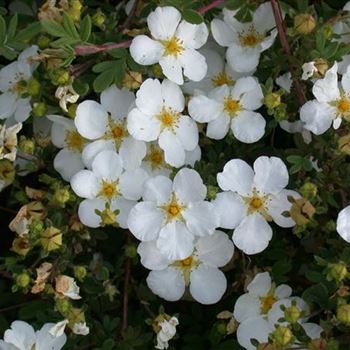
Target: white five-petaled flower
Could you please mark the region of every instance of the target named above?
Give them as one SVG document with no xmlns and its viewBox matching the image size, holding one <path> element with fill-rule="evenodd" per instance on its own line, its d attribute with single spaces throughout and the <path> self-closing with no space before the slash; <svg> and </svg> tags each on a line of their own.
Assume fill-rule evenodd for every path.
<svg viewBox="0 0 350 350">
<path fill-rule="evenodd" d="M 226 58 L 228 63 L 234 71 L 241 72 L 246 72 L 253 71 L 258 66 L 261 52 L 271 47 L 277 34 L 276 26 L 270 2 L 265 2 L 257 8 L 253 15 L 253 21 L 249 23 L 243 23 L 238 21 L 235 17 L 236 11 L 231 11 L 227 9 L 223 9 L 223 21 L 219 19 L 214 19 L 211 24 L 212 35 L 219 45 L 223 46 L 228 48 L 226 52 Z"/>
<path fill-rule="evenodd" d="M 192 253 L 185 258 L 180 260 L 167 259 L 159 250 L 155 241 L 145 242 L 141 242 L 138 248 L 142 264 L 147 268 L 152 270 L 147 277 L 147 283 L 149 287 L 154 293 L 163 298 L 170 301 L 175 301 L 180 299 L 183 295 L 187 286 L 194 300 L 204 304 L 213 304 L 219 301 L 226 290 L 227 282 L 224 273 L 218 269 L 225 265 L 231 260 L 234 250 L 234 246 L 225 233 L 221 231 L 215 231 L 213 235 L 198 238 L 193 249 Z"/>
<path fill-rule="evenodd" d="M 188 116 L 181 114 L 185 106 L 185 102 L 183 94 L 179 86 L 172 82 L 166 79 L 161 83 L 156 79 L 147 79 L 141 86 L 136 95 L 136 107 L 128 113 L 127 127 L 130 134 L 137 140 L 150 141 L 158 140 L 159 147 L 164 150 L 166 162 L 175 167 L 179 167 L 185 164 L 186 156 L 186 151 L 192 151 L 198 146 L 198 129 L 194 120 Z"/>
<path fill-rule="evenodd" d="M 266 122 L 260 113 L 254 111 L 262 106 L 263 94 L 260 86 L 256 78 L 250 77 L 245 77 L 237 80 L 232 88 L 224 85 L 213 90 L 207 96 L 203 95 L 194 96 L 190 101 L 188 107 L 189 113 L 196 121 L 208 124 L 206 133 L 208 137 L 215 139 L 222 139 L 228 132 L 230 128 L 237 139 L 242 142 L 251 143 L 258 141 L 264 135 L 265 131 Z"/>
<path fill-rule="evenodd" d="M 160 350 L 167 349 L 169 346 L 168 342 L 175 336 L 176 332 L 176 327 L 179 323 L 178 319 L 174 316 L 169 319 L 169 320 L 165 319 L 158 324 L 158 327 L 160 327 L 160 329 L 157 334 L 157 344 L 155 348 Z"/>
<path fill-rule="evenodd" d="M 165 256 L 169 259 L 185 259 L 193 252 L 194 240 L 194 236 L 203 236 L 212 234 L 219 223 L 219 218 L 212 203 L 205 201 L 207 190 L 200 176 L 196 171 L 186 168 L 182 168 L 176 175 L 173 182 L 168 178 L 161 175 L 149 179 L 144 183 L 143 201 L 135 205 L 130 212 L 128 219 L 128 227 L 135 237 L 142 241 L 149 241 L 156 240 L 156 245 Z"/>
<path fill-rule="evenodd" d="M 71 177 L 81 170 L 85 168 L 81 154 L 87 142 L 78 132 L 74 124 L 73 120 L 57 115 L 48 115 L 47 118 L 53 122 L 51 129 L 51 142 L 57 147 L 62 149 L 57 154 L 54 159 L 53 165 L 55 169 L 62 177 L 65 181 L 70 181 Z"/>
<path fill-rule="evenodd" d="M 337 219 L 337 224 L 336 229 L 338 233 L 346 242 L 350 243 L 350 206 L 347 206 L 339 212 Z"/>
<path fill-rule="evenodd" d="M 258 273 L 251 282 L 247 285 L 247 293 L 241 295 L 236 301 L 233 314 L 236 320 L 241 323 L 247 319 L 253 317 L 261 316 L 266 317 L 271 308 L 278 300 L 289 297 L 291 295 L 292 291 L 291 287 L 284 284 L 277 286 L 272 281 L 269 272 L 265 272 L 263 273 Z"/>
<path fill-rule="evenodd" d="M 238 73 L 232 70 L 229 65 L 226 64 L 223 56 L 220 51 L 220 47 L 213 43 L 208 43 L 198 52 L 202 53 L 206 60 L 208 67 L 207 73 L 205 77 L 201 80 L 197 82 L 191 81 L 187 82 L 186 81 L 182 87 L 183 91 L 188 94 L 192 94 L 201 92 L 208 93 L 215 88 L 224 85 L 233 86 L 237 79 L 243 76 L 249 76 L 249 73 Z"/>
<path fill-rule="evenodd" d="M 46 349 L 54 350 L 58 350 L 62 349 L 66 342 L 67 338 L 64 333 L 58 336 L 55 336 L 50 333 L 50 330 L 56 325 L 53 323 L 48 323 L 44 324 L 42 328 L 35 332 L 32 326 L 25 322 L 21 321 L 15 321 L 11 323 L 11 328 L 5 331 L 3 340 L 0 340 L 0 349 L 5 350 L 48 350 Z"/>
<path fill-rule="evenodd" d="M 109 217 L 112 215 L 117 223 L 123 228 L 127 227 L 126 222 L 130 209 L 141 196 L 144 181 L 148 177 L 145 171 L 140 168 L 123 172 L 123 164 L 120 156 L 114 151 L 107 150 L 99 153 L 95 158 L 92 164 L 92 170 L 81 170 L 71 178 L 71 185 L 74 192 L 80 197 L 85 198 L 80 204 L 78 212 L 81 222 L 85 225 L 91 227 L 97 227 L 103 224 L 102 216 L 96 214 L 95 209 L 103 212 L 107 205 L 110 205 Z M 119 213 L 111 214 L 118 209 Z"/>
<path fill-rule="evenodd" d="M 317 135 L 323 134 L 326 131 L 333 125 L 334 130 L 335 129 L 339 128 L 343 118 L 350 121 L 350 69 L 342 76 L 341 82 L 341 86 L 338 86 L 337 63 L 335 63 L 332 68 L 327 71 L 324 78 L 316 81 L 313 87 L 312 92 L 316 99 L 307 102 L 301 107 L 300 114 L 300 118 L 304 123 L 304 127 Z"/>
<path fill-rule="evenodd" d="M 25 50 L 19 55 L 17 60 L 11 63 L 0 70 L 0 119 L 6 119 L 14 115 L 16 121 L 21 122 L 25 121 L 29 116 L 32 109 L 30 102 L 30 97 L 22 97 L 22 94 L 26 92 L 26 83 L 32 76 L 33 71 L 37 68 L 37 63 L 31 62 L 31 57 L 37 54 L 38 47 L 34 45 Z"/>
<path fill-rule="evenodd" d="M 218 194 L 214 202 L 221 219 L 220 227 L 228 229 L 234 229 L 233 236 L 233 241 L 237 247 L 247 254 L 255 254 L 264 250 L 267 246 L 272 237 L 272 230 L 267 221 L 273 221 L 281 227 L 293 227 L 295 223 L 292 218 L 283 216 L 284 212 L 290 210 L 292 204 L 288 200 L 288 195 L 296 198 L 300 197 L 297 192 L 285 189 L 289 180 L 288 170 L 282 160 L 276 157 L 271 157 L 261 156 L 254 161 L 253 170 L 245 161 L 238 159 L 234 159 L 225 164 L 223 172 L 217 174 L 217 180 L 220 187 L 224 192 Z"/>
<path fill-rule="evenodd" d="M 126 89 L 119 89 L 113 85 L 101 93 L 100 104 L 92 100 L 87 100 L 79 104 L 76 113 L 75 124 L 78 131 L 84 138 L 93 141 L 85 147 L 82 153 L 83 160 L 86 166 L 90 167 L 96 155 L 103 150 L 117 150 L 123 161 L 123 167 L 127 170 L 131 170 L 139 167 L 146 153 L 146 146 L 144 142 L 133 138 L 127 131 L 126 122 L 127 115 L 135 100 L 134 94 Z"/>
<path fill-rule="evenodd" d="M 205 75 L 207 71 L 207 65 L 204 57 L 196 50 L 203 46 L 207 40 L 208 34 L 208 30 L 204 22 L 198 25 L 189 23 L 184 20 L 181 21 L 181 13 L 174 7 L 167 6 L 165 7 L 157 7 L 154 11 L 150 13 L 147 19 L 147 24 L 153 39 L 145 35 L 139 35 L 134 38 L 130 47 L 130 54 L 136 62 L 142 65 L 151 65 L 157 63 L 162 67 L 163 73 L 168 79 L 178 84 L 183 84 L 183 74 L 189 79 L 195 81 L 200 81 Z"/>
</svg>

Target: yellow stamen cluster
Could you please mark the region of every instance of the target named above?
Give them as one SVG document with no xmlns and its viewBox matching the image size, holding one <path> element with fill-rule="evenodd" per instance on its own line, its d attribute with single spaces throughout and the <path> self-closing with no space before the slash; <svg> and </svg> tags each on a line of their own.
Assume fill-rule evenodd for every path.
<svg viewBox="0 0 350 350">
<path fill-rule="evenodd" d="M 217 87 L 224 85 L 232 86 L 234 83 L 234 81 L 227 75 L 225 71 L 222 71 L 211 79 L 214 86 Z"/>
<path fill-rule="evenodd" d="M 174 193 L 170 202 L 160 207 L 165 213 L 166 217 L 166 221 L 167 223 L 177 219 L 178 220 L 183 220 L 182 216 L 182 212 L 185 208 L 185 206 L 177 200 L 177 199 Z"/>
<path fill-rule="evenodd" d="M 226 96 L 224 100 L 224 112 L 228 114 L 230 117 L 234 117 L 241 109 L 241 107 L 239 101 L 234 99 L 230 96 Z"/>
<path fill-rule="evenodd" d="M 118 189 L 118 185 L 117 181 L 111 181 L 103 180 L 102 182 L 101 189 L 99 195 L 107 199 L 107 200 L 111 200 L 111 199 L 119 194 Z"/>
<path fill-rule="evenodd" d="M 260 298 L 260 309 L 262 314 L 267 314 L 273 305 L 277 300 L 274 295 L 275 294 L 268 294 L 268 295 L 261 297 Z"/>
<path fill-rule="evenodd" d="M 337 110 L 337 114 L 341 116 L 343 116 L 349 114 L 350 110 L 350 101 L 347 97 L 343 96 L 342 98 L 338 100 L 336 106 Z"/>
<path fill-rule="evenodd" d="M 85 140 L 78 132 L 74 130 L 69 130 L 71 131 L 67 131 L 65 137 L 65 142 L 69 150 L 80 152 L 83 150 L 85 144 Z"/>
<path fill-rule="evenodd" d="M 183 46 L 183 42 L 175 36 L 174 35 L 171 39 L 162 41 L 162 43 L 164 47 L 164 54 L 162 55 L 166 56 L 170 55 L 176 57 L 183 52 L 184 48 Z"/>
<path fill-rule="evenodd" d="M 113 140 L 117 148 L 119 148 L 124 138 L 128 136 L 129 135 L 126 126 L 126 122 L 125 120 L 115 121 L 110 118 L 109 121 L 109 129 L 105 136 L 106 139 Z"/>
<path fill-rule="evenodd" d="M 173 109 L 163 107 L 160 114 L 158 116 L 159 121 L 160 119 L 161 125 L 161 130 L 168 129 L 174 132 L 174 129 L 177 125 L 180 115 L 179 113 L 172 110 Z"/>
<path fill-rule="evenodd" d="M 252 25 L 251 25 L 248 30 L 243 32 L 239 34 L 239 38 L 240 44 L 244 47 L 252 48 L 261 43 L 265 36 L 257 32 L 254 26 Z"/>
</svg>

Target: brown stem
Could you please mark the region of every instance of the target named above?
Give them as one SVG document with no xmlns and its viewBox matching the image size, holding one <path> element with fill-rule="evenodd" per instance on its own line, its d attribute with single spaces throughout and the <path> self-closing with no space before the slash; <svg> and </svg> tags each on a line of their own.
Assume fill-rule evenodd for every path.
<svg viewBox="0 0 350 350">
<path fill-rule="evenodd" d="M 26 304 L 32 303 L 33 300 L 29 300 L 31 301 L 27 301 L 16 305 L 14 305 L 0 309 L 0 313 L 2 313 L 8 311 L 14 310 L 23 306 L 28 305 Z"/>
<path fill-rule="evenodd" d="M 121 33 L 123 30 L 128 28 L 136 12 L 139 2 L 139 0 L 136 0 L 133 5 L 131 10 L 127 18 L 124 23 L 120 26 L 119 25 L 118 29 Z"/>
<path fill-rule="evenodd" d="M 145 310 L 153 320 L 154 318 L 155 320 L 156 316 L 153 312 L 149 306 L 149 303 L 143 300 L 142 299 L 138 291 L 136 283 L 133 281 L 131 281 L 134 292 L 140 303 L 145 309 Z"/>
<path fill-rule="evenodd" d="M 129 257 L 126 259 L 125 270 L 124 288 L 123 293 L 123 314 L 121 331 L 121 335 L 123 335 L 126 330 L 128 326 L 128 314 L 129 290 L 129 286 L 131 279 L 131 271 L 132 261 Z M 127 232 L 128 236 L 127 237 L 127 243 L 128 245 L 131 241 L 131 233 Z"/>
<path fill-rule="evenodd" d="M 300 105 L 304 104 L 306 100 L 303 90 L 296 76 L 295 72 L 295 68 L 292 62 L 292 58 L 290 49 L 287 38 L 286 33 L 284 22 L 280 6 L 278 0 L 270 0 L 279 36 L 280 41 L 282 48 L 285 53 L 287 57 L 288 65 L 289 65 L 293 81 L 293 83 L 297 96 Z"/>
<path fill-rule="evenodd" d="M 126 48 L 130 46 L 131 42 L 131 40 L 127 40 L 129 41 L 124 41 L 117 43 L 107 43 L 99 45 L 85 45 L 79 46 L 74 49 L 75 55 L 79 56 L 82 55 L 94 54 L 95 53 L 102 52 L 117 48 Z"/>
<path fill-rule="evenodd" d="M 198 12 L 202 14 L 206 13 L 207 12 L 213 8 L 214 8 L 220 5 L 225 1 L 223 0 L 216 0 L 211 3 L 198 9 Z"/>
<path fill-rule="evenodd" d="M 78 77 L 83 73 L 92 65 L 95 63 L 95 60 L 92 59 L 80 64 L 78 64 L 76 65 L 71 68 L 71 75 L 73 78 L 77 78 Z"/>
<path fill-rule="evenodd" d="M 17 214 L 17 211 L 15 210 L 0 206 L 0 211 L 4 211 L 12 214 Z"/>
<path fill-rule="evenodd" d="M 5 271 L 0 271 L 0 277 L 4 278 L 5 279 L 13 280 L 13 278 L 11 274 Z"/>
</svg>

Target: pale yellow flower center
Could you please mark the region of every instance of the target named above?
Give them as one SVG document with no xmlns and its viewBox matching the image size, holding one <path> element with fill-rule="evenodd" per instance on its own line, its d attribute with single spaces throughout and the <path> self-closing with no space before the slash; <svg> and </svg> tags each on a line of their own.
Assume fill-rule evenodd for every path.
<svg viewBox="0 0 350 350">
<path fill-rule="evenodd" d="M 184 49 L 183 44 L 183 42 L 175 36 L 174 35 L 171 39 L 162 41 L 162 43 L 164 47 L 164 56 L 168 56 L 169 55 L 177 57 L 178 55 L 182 53 Z"/>
<path fill-rule="evenodd" d="M 186 286 L 188 286 L 190 282 L 190 274 L 192 270 L 196 268 L 200 265 L 200 261 L 198 259 L 195 252 L 193 254 L 185 259 L 181 260 L 177 260 L 173 263 L 170 265 L 178 269 L 182 272 L 183 277 L 185 281 Z"/>
<path fill-rule="evenodd" d="M 182 215 L 182 211 L 186 208 L 183 204 L 178 201 L 175 194 L 173 194 L 171 199 L 170 202 L 160 207 L 164 212 L 166 216 L 166 222 L 168 223 L 174 220 L 183 220 Z"/>
<path fill-rule="evenodd" d="M 121 120 L 115 121 L 111 119 L 113 118 L 109 118 L 108 125 L 108 130 L 105 135 L 104 138 L 106 139 L 113 140 L 118 150 L 124 138 L 128 136 L 129 135 L 126 126 L 126 122 L 125 120 Z"/>
<path fill-rule="evenodd" d="M 163 107 L 161 112 L 158 116 L 159 121 L 160 119 L 161 124 L 161 128 L 162 130 L 167 129 L 174 131 L 174 129 L 177 125 L 180 115 L 180 114 L 172 110 L 173 109 Z"/>
<path fill-rule="evenodd" d="M 269 310 L 270 310 L 273 305 L 277 300 L 274 295 L 275 294 L 269 294 L 263 297 L 260 297 L 260 309 L 262 313 L 263 314 L 267 314 Z"/>
<path fill-rule="evenodd" d="M 248 215 L 255 213 L 258 213 L 262 215 L 267 221 L 271 221 L 272 219 L 268 212 L 267 207 L 267 203 L 269 200 L 269 196 L 267 195 L 262 195 L 255 189 L 253 189 L 252 194 L 251 196 L 247 197 L 243 197 L 243 199 L 246 205 Z"/>
<path fill-rule="evenodd" d="M 83 150 L 85 144 L 85 140 L 77 131 L 73 130 L 69 131 L 67 131 L 65 137 L 65 142 L 69 150 L 80 152 Z"/>
<path fill-rule="evenodd" d="M 230 86 L 234 84 L 234 81 L 227 75 L 225 71 L 221 71 L 218 75 L 215 76 L 211 79 L 214 86 L 216 87 L 221 86 L 226 84 L 226 85 Z"/>
<path fill-rule="evenodd" d="M 343 97 L 337 101 L 337 106 L 336 104 L 337 111 L 339 115 L 345 115 L 349 113 L 350 111 L 350 103 L 349 99 L 344 96 L 345 97 Z"/>
<path fill-rule="evenodd" d="M 243 47 L 247 47 L 250 48 L 254 47 L 260 43 L 261 43 L 265 36 L 257 32 L 254 26 L 253 25 L 249 27 L 248 31 L 245 31 L 239 34 L 239 39 L 240 43 Z"/>
<path fill-rule="evenodd" d="M 107 200 L 111 200 L 111 199 L 119 194 L 118 189 L 118 182 L 116 181 L 111 181 L 103 180 L 102 183 L 99 195 L 107 199 Z"/>
<path fill-rule="evenodd" d="M 226 96 L 224 100 L 224 112 L 228 114 L 228 115 L 232 117 L 234 116 L 240 111 L 241 107 L 239 101 L 234 99 L 230 96 Z"/>
</svg>

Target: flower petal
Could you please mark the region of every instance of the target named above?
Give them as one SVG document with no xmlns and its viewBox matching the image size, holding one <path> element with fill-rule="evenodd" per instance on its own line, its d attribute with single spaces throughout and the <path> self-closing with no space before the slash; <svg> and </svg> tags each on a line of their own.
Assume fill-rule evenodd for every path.
<svg viewBox="0 0 350 350">
<path fill-rule="evenodd" d="M 250 144 L 255 142 L 259 140 L 264 136 L 265 132 L 266 121 L 265 120 L 260 113 L 255 112 L 246 110 L 242 112 L 232 120 L 231 128 L 234 135 L 239 141 Z"/>
<path fill-rule="evenodd" d="M 253 166 L 255 174 L 254 179 L 254 184 L 258 190 L 264 193 L 269 194 L 269 193 L 276 194 L 278 193 L 287 186 L 289 179 L 288 169 L 281 159 L 276 157 L 271 157 L 261 156 L 255 160 Z"/>
<path fill-rule="evenodd" d="M 259 63 L 260 56 L 260 52 L 257 47 L 253 48 L 244 48 L 234 43 L 228 48 L 226 54 L 226 58 L 228 63 L 233 70 L 239 72 L 249 72 L 255 70 Z"/>
<path fill-rule="evenodd" d="M 214 120 L 218 117 L 222 110 L 222 105 L 213 99 L 207 98 L 209 97 L 202 95 L 198 95 L 200 96 L 195 96 L 190 99 L 188 106 L 188 110 L 191 117 L 198 122 L 203 123 L 209 122 Z"/>
<path fill-rule="evenodd" d="M 272 229 L 263 217 L 259 214 L 253 214 L 246 217 L 241 223 L 234 231 L 233 236 L 233 241 L 235 245 L 245 253 L 250 255 L 259 253 L 263 251 L 268 245 L 272 237 Z"/>
<path fill-rule="evenodd" d="M 248 292 L 253 295 L 260 297 L 264 296 L 268 294 L 271 288 L 272 284 L 271 275 L 267 272 L 262 272 L 264 273 L 259 273 L 255 275 L 254 279 L 251 281 L 247 287 Z"/>
<path fill-rule="evenodd" d="M 166 77 L 167 78 L 173 82 L 179 85 L 182 85 L 184 81 L 183 80 L 182 67 L 178 58 L 177 58 L 172 55 L 166 55 L 168 56 L 163 56 L 159 61 L 159 63 L 162 69 L 163 73 Z"/>
<path fill-rule="evenodd" d="M 253 169 L 244 161 L 240 159 L 233 159 L 225 164 L 223 172 L 217 174 L 217 180 L 219 185 L 222 190 L 227 191 L 231 191 L 236 192 L 243 196 L 249 195 L 251 191 L 253 183 L 254 173 Z"/>
<path fill-rule="evenodd" d="M 165 106 L 169 107 L 173 110 L 177 112 L 182 112 L 184 108 L 185 104 L 185 101 L 184 96 L 181 89 L 178 85 L 171 81 L 167 79 L 164 79 L 161 85 L 161 92 L 164 103 Z"/>
<path fill-rule="evenodd" d="M 138 167 L 140 167 L 143 159 L 146 155 L 147 149 L 145 142 L 137 140 L 130 136 L 125 138 L 124 138 L 121 144 L 119 149 L 119 153 L 123 162 L 124 169 L 128 170 L 132 170 Z"/>
<path fill-rule="evenodd" d="M 119 180 L 119 188 L 121 193 L 126 199 L 133 200 L 139 200 L 143 193 L 144 182 L 148 179 L 148 174 L 144 169 L 140 168 L 125 171 L 120 177 Z"/>
<path fill-rule="evenodd" d="M 198 144 L 198 140 L 199 138 L 198 133 L 198 129 L 197 125 L 193 119 L 186 115 L 182 115 L 179 120 L 178 123 L 177 127 L 175 130 L 176 135 L 183 147 L 186 151 L 192 151 Z"/>
<path fill-rule="evenodd" d="M 338 233 L 345 241 L 350 243 L 350 206 L 347 206 L 339 212 L 337 220 L 337 224 L 336 229 Z"/>
<path fill-rule="evenodd" d="M 65 181 L 70 181 L 73 175 L 74 175 L 84 168 L 84 164 L 83 164 L 81 156 L 79 153 L 73 152 L 67 149 L 61 149 L 57 154 L 54 159 L 53 165 L 55 169 L 61 176 Z"/>
<path fill-rule="evenodd" d="M 205 58 L 202 54 L 197 51 L 193 49 L 186 49 L 179 57 L 180 62 L 183 67 L 184 71 L 183 72 L 185 76 L 189 79 L 193 81 L 198 81 L 202 80 L 205 76 L 207 72 L 207 64 Z"/>
<path fill-rule="evenodd" d="M 194 237 L 192 233 L 188 230 L 184 223 L 177 221 L 172 221 L 166 225 L 160 230 L 159 237 L 157 241 L 157 246 L 158 248 L 164 256 L 171 260 L 181 260 L 186 258 L 192 254 L 194 245 L 193 246 Z"/>
<path fill-rule="evenodd" d="M 221 267 L 227 264 L 231 259 L 233 255 L 234 251 L 234 246 L 232 242 L 229 238 L 226 233 L 216 230 L 214 234 L 207 236 L 199 238 L 195 245 L 199 260 L 202 261 L 206 265 L 214 267 Z"/>
<path fill-rule="evenodd" d="M 96 214 L 95 210 L 98 210 L 102 212 L 105 208 L 105 203 L 106 203 L 103 199 L 99 198 L 94 198 L 96 199 L 87 199 L 81 202 L 79 206 L 78 213 L 79 218 L 82 223 L 86 226 L 93 228 L 96 228 L 100 226 L 101 222 L 101 218 L 100 216 Z"/>
<path fill-rule="evenodd" d="M 100 178 L 112 181 L 116 180 L 122 172 L 123 166 L 121 158 L 115 151 L 106 150 L 99 153 L 95 158 L 92 164 L 92 170 L 95 175 Z"/>
<path fill-rule="evenodd" d="M 216 18 L 212 20 L 211 25 L 211 31 L 214 38 L 217 43 L 222 46 L 227 47 L 234 43 L 233 36 L 233 30 L 223 21 Z"/>
<path fill-rule="evenodd" d="M 207 128 L 206 135 L 210 138 L 217 140 L 221 140 L 225 137 L 229 130 L 230 123 L 230 119 L 225 113 L 221 113 L 217 118 L 212 121 L 209 122 Z"/>
<path fill-rule="evenodd" d="M 157 238 L 163 222 L 164 216 L 161 210 L 156 207 L 155 203 L 151 202 L 142 202 L 138 203 L 131 209 L 127 222 L 130 230 L 136 238 L 142 241 L 151 241 Z"/>
<path fill-rule="evenodd" d="M 187 204 L 191 202 L 202 201 L 205 199 L 207 191 L 206 187 L 203 182 L 198 172 L 192 169 L 184 168 L 177 173 L 174 179 L 173 184 L 173 189 L 177 197 L 182 203 Z"/>
<path fill-rule="evenodd" d="M 95 174 L 91 171 L 87 170 L 81 170 L 71 178 L 71 186 L 74 192 L 80 197 L 85 198 L 92 199 L 96 197 L 99 191 L 100 187 L 99 180 Z"/>
<path fill-rule="evenodd" d="M 264 97 L 260 86 L 256 78 L 250 77 L 242 77 L 236 81 L 231 94 L 234 99 L 240 100 L 240 103 L 244 109 L 252 110 L 256 110 L 262 106 Z"/>
<path fill-rule="evenodd" d="M 33 327 L 27 323 L 22 321 L 14 321 L 11 325 L 11 329 L 6 330 L 4 334 L 4 341 L 13 345 L 18 349 L 22 350 L 31 349 L 35 342 L 35 333 Z"/>
<path fill-rule="evenodd" d="M 183 41 L 184 46 L 187 48 L 198 49 L 203 46 L 206 42 L 209 34 L 207 26 L 205 23 L 197 24 L 192 24 L 184 20 L 179 24 L 176 34 L 179 39 Z"/>
<path fill-rule="evenodd" d="M 52 323 L 46 323 L 40 330 L 36 332 L 36 340 L 35 349 L 38 350 L 48 350 L 46 349 L 54 350 L 58 350 L 62 349 L 65 344 L 67 340 L 67 336 L 65 334 L 59 335 L 61 336 L 56 337 L 50 334 L 50 329 L 56 324 Z"/>
<path fill-rule="evenodd" d="M 132 41 L 130 48 L 130 54 L 134 60 L 136 62 L 141 65 L 152 65 L 159 62 L 159 61 L 162 56 L 164 49 L 163 45 L 157 41 L 153 40 L 145 35 L 137 35 Z"/>
<path fill-rule="evenodd" d="M 338 86 L 337 63 L 335 62 L 331 69 L 326 72 L 324 78 L 317 80 L 313 86 L 312 91 L 318 102 L 330 102 L 335 100 L 339 98 L 340 94 Z"/>
<path fill-rule="evenodd" d="M 82 152 L 82 158 L 83 162 L 87 168 L 91 168 L 94 160 L 97 155 L 103 151 L 109 150 L 110 151 L 115 151 L 115 145 L 113 141 L 114 140 L 110 140 L 100 139 L 102 140 L 97 140 L 90 143 L 85 146 Z"/>
<path fill-rule="evenodd" d="M 226 229 L 233 229 L 237 227 L 241 222 L 244 219 L 246 211 L 246 207 L 240 196 L 230 191 L 218 193 L 215 199 L 212 203 L 213 203 L 220 218 L 220 222 L 219 227 Z"/>
<path fill-rule="evenodd" d="M 15 111 L 16 107 L 16 96 L 9 92 L 7 92 L 0 95 L 0 120 L 2 119 L 6 119 L 13 115 Z"/>
<path fill-rule="evenodd" d="M 176 301 L 180 299 L 183 295 L 185 291 L 185 282 L 182 275 L 180 271 L 174 268 L 170 267 L 161 271 L 151 271 L 147 278 L 147 286 L 151 289 L 153 293 L 168 301 Z"/>
<path fill-rule="evenodd" d="M 181 167 L 185 162 L 185 151 L 183 146 L 179 139 L 172 131 L 165 129 L 159 136 L 159 146 L 164 152 L 164 157 L 166 162 L 172 166 L 177 167 Z"/>
<path fill-rule="evenodd" d="M 253 295 L 249 293 L 244 293 L 246 294 L 241 295 L 236 301 L 234 308 L 233 316 L 237 322 L 241 323 L 250 318 L 256 317 L 260 315 L 260 301 L 258 297 Z"/>
<path fill-rule="evenodd" d="M 108 115 L 105 109 L 98 103 L 94 101 L 90 100 L 86 100 L 78 105 L 76 112 L 76 116 L 74 120 L 77 129 L 80 134 L 84 137 L 88 139 L 93 140 L 99 138 L 104 135 L 106 131 L 108 120 Z"/>
<path fill-rule="evenodd" d="M 160 81 L 158 79 L 154 79 L 148 78 L 142 84 L 136 94 L 136 105 L 139 110 L 143 113 L 149 115 L 155 115 L 159 114 L 163 105 L 162 88 Z"/>
<path fill-rule="evenodd" d="M 146 181 L 144 185 L 144 189 L 143 196 L 144 201 L 149 201 L 156 202 L 157 205 L 163 205 L 167 203 L 171 200 L 172 192 L 172 181 L 168 178 L 164 176 L 160 175 L 151 178 Z"/>
<path fill-rule="evenodd" d="M 117 216 L 117 223 L 121 228 L 126 229 L 128 228 L 127 220 L 131 210 L 136 204 L 136 202 L 131 200 L 129 200 L 119 197 L 112 199 L 111 204 L 111 210 L 116 211 L 114 210 L 118 210 L 119 212 Z"/>
<path fill-rule="evenodd" d="M 166 269 L 171 262 L 171 261 L 162 255 L 156 245 L 156 241 L 148 241 L 146 242 L 142 242 L 138 245 L 137 251 L 140 256 L 140 258 L 142 265 L 151 270 L 162 270 Z"/>
</svg>

